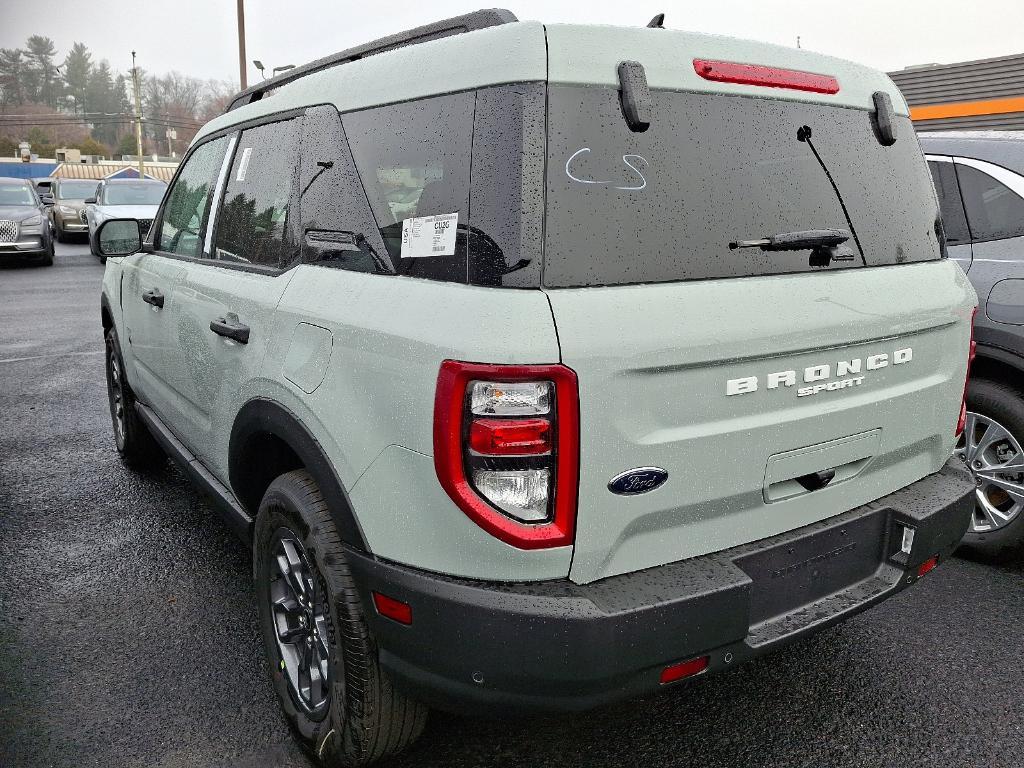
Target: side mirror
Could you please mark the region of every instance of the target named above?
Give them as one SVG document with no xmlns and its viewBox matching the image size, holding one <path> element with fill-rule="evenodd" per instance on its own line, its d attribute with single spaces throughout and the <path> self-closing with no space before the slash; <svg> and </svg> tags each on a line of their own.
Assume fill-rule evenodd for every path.
<svg viewBox="0 0 1024 768">
<path fill-rule="evenodd" d="M 50 194 L 44 194 L 40 196 L 41 203 L 45 206 L 52 206 L 54 203 L 53 196 Z"/>
<path fill-rule="evenodd" d="M 96 197 L 89 197 L 84 200 L 85 205 L 86 204 L 94 204 L 98 201 Z"/>
<path fill-rule="evenodd" d="M 97 231 L 96 240 L 98 249 L 101 255 L 108 257 L 114 257 L 131 255 L 141 249 L 141 234 L 138 221 L 134 219 L 111 219 L 102 223 Z"/>
</svg>

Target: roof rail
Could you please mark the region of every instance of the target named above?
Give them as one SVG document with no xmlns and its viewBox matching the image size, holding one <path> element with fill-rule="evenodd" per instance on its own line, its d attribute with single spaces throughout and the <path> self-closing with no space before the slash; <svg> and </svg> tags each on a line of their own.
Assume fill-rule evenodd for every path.
<svg viewBox="0 0 1024 768">
<path fill-rule="evenodd" d="M 395 49 L 503 24 L 517 22 L 517 18 L 511 11 L 503 9 L 485 9 L 435 22 L 382 38 L 330 55 L 287 71 L 241 91 L 232 98 L 224 112 L 228 112 L 239 107 L 259 100 L 268 92 L 293 81 L 322 70 Z"/>
</svg>

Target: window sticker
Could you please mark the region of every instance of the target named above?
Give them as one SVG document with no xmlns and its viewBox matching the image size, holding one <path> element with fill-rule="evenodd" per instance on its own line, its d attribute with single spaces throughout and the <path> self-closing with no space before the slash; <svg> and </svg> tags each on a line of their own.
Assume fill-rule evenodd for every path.
<svg viewBox="0 0 1024 768">
<path fill-rule="evenodd" d="M 236 181 L 244 181 L 247 171 L 252 151 L 252 147 L 247 147 L 242 151 L 242 156 L 240 161 L 236 178 Z"/>
<path fill-rule="evenodd" d="M 435 256 L 449 256 L 455 254 L 458 212 L 448 214 L 409 218 L 402 221 L 402 233 L 401 258 L 425 258 Z"/>
</svg>

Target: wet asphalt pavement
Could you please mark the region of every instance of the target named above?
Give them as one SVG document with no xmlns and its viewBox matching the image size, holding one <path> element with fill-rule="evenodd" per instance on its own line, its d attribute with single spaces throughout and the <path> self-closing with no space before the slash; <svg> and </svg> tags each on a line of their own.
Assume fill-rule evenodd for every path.
<svg viewBox="0 0 1024 768">
<path fill-rule="evenodd" d="M 248 553 L 174 468 L 147 478 L 123 469 L 114 449 L 105 396 L 99 302 L 102 268 L 83 245 L 60 246 L 54 268 L 0 268 L 0 765 L 5 768 L 227 766 L 310 766 L 293 742 L 274 701 L 258 635 Z M 422 740 L 390 766 L 587 766 L 816 766 L 1024 766 L 1024 565 L 993 567 L 953 558 L 905 593 L 845 624 L 735 670 L 645 700 L 628 702 L 581 716 L 489 721 L 433 714 Z"/>
</svg>

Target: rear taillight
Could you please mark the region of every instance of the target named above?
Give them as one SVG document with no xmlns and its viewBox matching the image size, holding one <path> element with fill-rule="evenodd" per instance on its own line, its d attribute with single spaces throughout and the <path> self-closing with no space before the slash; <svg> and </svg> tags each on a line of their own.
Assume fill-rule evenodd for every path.
<svg viewBox="0 0 1024 768">
<path fill-rule="evenodd" d="M 840 89 L 839 82 L 834 76 L 788 69 L 717 60 L 693 59 L 693 67 L 700 77 L 711 81 L 767 87 L 782 88 L 828 94 L 836 94 Z"/>
<path fill-rule="evenodd" d="M 446 492 L 471 519 L 495 537 L 518 548 L 529 549 L 570 545 L 573 540 L 577 498 L 579 447 L 579 409 L 577 377 L 571 369 L 561 365 L 493 365 L 444 360 L 438 376 L 434 415 L 434 458 L 437 475 Z"/>
<path fill-rule="evenodd" d="M 969 380 L 970 369 L 976 355 L 976 342 L 974 338 L 974 323 L 977 311 L 977 306 L 972 310 L 971 321 L 971 328 L 968 357 L 966 374 L 961 406 L 955 433 L 955 437 L 959 438 L 965 429 L 967 414 L 967 388 Z"/>
</svg>

